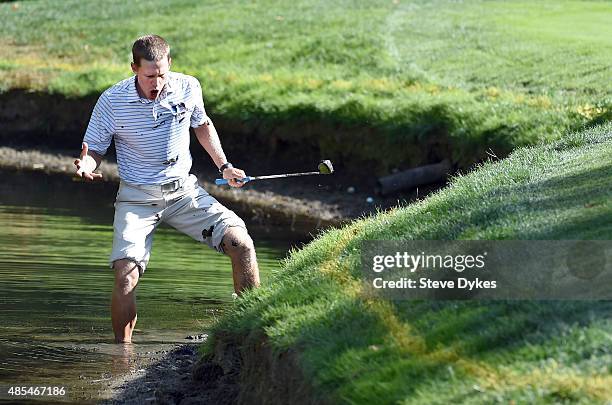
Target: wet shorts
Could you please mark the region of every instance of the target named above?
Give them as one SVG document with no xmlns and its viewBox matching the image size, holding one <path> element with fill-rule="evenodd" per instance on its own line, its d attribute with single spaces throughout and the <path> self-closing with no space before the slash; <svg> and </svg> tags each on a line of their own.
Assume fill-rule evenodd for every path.
<svg viewBox="0 0 612 405">
<path fill-rule="evenodd" d="M 121 259 L 131 259 L 139 265 L 141 275 L 146 268 L 150 255 L 154 231 L 160 223 L 164 222 L 180 231 L 222 253 L 221 241 L 228 227 L 238 226 L 246 229 L 244 222 L 232 211 L 225 207 L 198 185 L 196 176 L 190 174 L 185 180 L 166 185 L 131 185 L 121 181 L 115 204 L 114 230 L 113 245 L 110 261 L 111 267 L 114 261 Z"/>
</svg>

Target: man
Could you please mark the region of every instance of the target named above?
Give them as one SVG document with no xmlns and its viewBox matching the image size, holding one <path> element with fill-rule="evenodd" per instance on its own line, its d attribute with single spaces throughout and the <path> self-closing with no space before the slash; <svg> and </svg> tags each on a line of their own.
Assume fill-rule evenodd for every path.
<svg viewBox="0 0 612 405">
<path fill-rule="evenodd" d="M 196 177 L 189 174 L 192 162 L 189 150 L 189 127 L 194 128 L 197 139 L 215 163 L 223 177 L 234 187 L 242 187 L 238 179 L 245 177 L 244 171 L 233 167 L 224 154 L 216 129 L 205 111 L 199 81 L 193 77 L 170 71 L 171 60 L 169 44 L 158 35 L 147 35 L 137 39 L 132 47 L 133 61 L 131 66 L 135 75 L 114 85 L 101 95 L 93 111 L 84 139 L 80 156 L 75 162 L 77 176 L 93 181 L 103 175 L 95 172 L 114 137 L 119 173 L 121 181 L 115 204 L 114 237 L 110 262 L 115 274 L 111 305 L 112 324 L 116 343 L 130 343 L 137 318 L 135 295 L 135 289 L 146 268 L 149 259 L 154 231 L 161 222 L 165 222 L 195 239 L 229 256 L 232 264 L 234 287 L 236 294 L 259 285 L 259 273 L 253 243 L 242 220 L 235 214 L 223 206 L 198 185 Z"/>
</svg>

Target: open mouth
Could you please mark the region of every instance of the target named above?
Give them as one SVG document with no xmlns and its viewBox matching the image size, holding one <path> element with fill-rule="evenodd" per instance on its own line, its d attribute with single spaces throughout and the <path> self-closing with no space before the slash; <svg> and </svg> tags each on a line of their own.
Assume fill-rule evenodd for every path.
<svg viewBox="0 0 612 405">
<path fill-rule="evenodd" d="M 156 97 L 159 92 L 158 90 L 152 90 L 151 93 L 152 96 L 155 97 Z"/>
</svg>

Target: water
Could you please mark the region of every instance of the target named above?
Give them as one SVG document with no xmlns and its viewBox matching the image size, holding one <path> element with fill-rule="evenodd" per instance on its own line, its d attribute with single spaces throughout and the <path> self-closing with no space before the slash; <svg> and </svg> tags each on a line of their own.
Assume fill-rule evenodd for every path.
<svg viewBox="0 0 612 405">
<path fill-rule="evenodd" d="M 111 379 L 123 373 L 133 372 L 139 365 L 130 361 L 135 355 L 144 356 L 187 342 L 186 336 L 204 333 L 210 324 L 232 301 L 231 265 L 228 258 L 167 227 L 161 227 L 155 235 L 150 263 L 137 288 L 138 321 L 129 354 L 119 345 L 113 344 L 109 308 L 114 275 L 107 262 L 112 240 L 112 203 L 115 186 L 101 185 L 92 187 L 63 181 L 49 181 L 48 177 L 15 175 L 0 185 L 0 381 L 3 389 L 11 385 L 66 386 L 68 401 L 94 401 L 102 396 Z M 263 283 L 291 245 L 286 241 L 276 242 L 250 225 L 250 231 L 255 241 Z"/>
</svg>

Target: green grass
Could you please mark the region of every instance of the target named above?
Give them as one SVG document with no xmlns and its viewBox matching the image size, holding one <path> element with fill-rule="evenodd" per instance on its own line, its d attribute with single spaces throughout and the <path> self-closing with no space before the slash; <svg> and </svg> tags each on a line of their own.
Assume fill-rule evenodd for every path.
<svg viewBox="0 0 612 405">
<path fill-rule="evenodd" d="M 375 404 L 605 403 L 612 398 L 612 302 L 544 301 L 388 301 L 373 298 L 364 291 L 360 266 L 361 242 L 365 240 L 464 239 L 611 239 L 612 232 L 612 123 L 585 131 L 570 134 L 553 143 L 518 149 L 505 160 L 483 163 L 477 170 L 454 179 L 450 186 L 421 201 L 356 221 L 342 229 L 330 230 L 302 249 L 293 252 L 269 284 L 238 301 L 231 313 L 216 324 L 210 346 L 221 336 L 244 336 L 244 347 L 257 344 L 261 331 L 273 349 L 278 352 L 290 349 L 298 352 L 299 366 L 318 394 L 334 403 Z"/>
<path fill-rule="evenodd" d="M 449 157 L 462 168 L 484 157 L 489 149 L 500 157 L 519 146 L 557 138 L 566 131 L 609 119 L 612 103 L 612 85 L 609 79 L 612 65 L 612 26 L 608 24 L 612 3 L 604 1 L 412 1 L 222 1 L 104 1 L 56 0 L 0 4 L 0 89 L 22 88 L 60 93 L 71 98 L 99 92 L 129 74 L 130 45 L 137 36 L 154 31 L 167 38 L 173 47 L 174 69 L 197 76 L 204 84 L 205 100 L 213 116 L 252 136 L 273 137 L 319 146 L 331 157 L 364 164 L 381 173 L 395 166 L 405 167 Z"/>
</svg>

